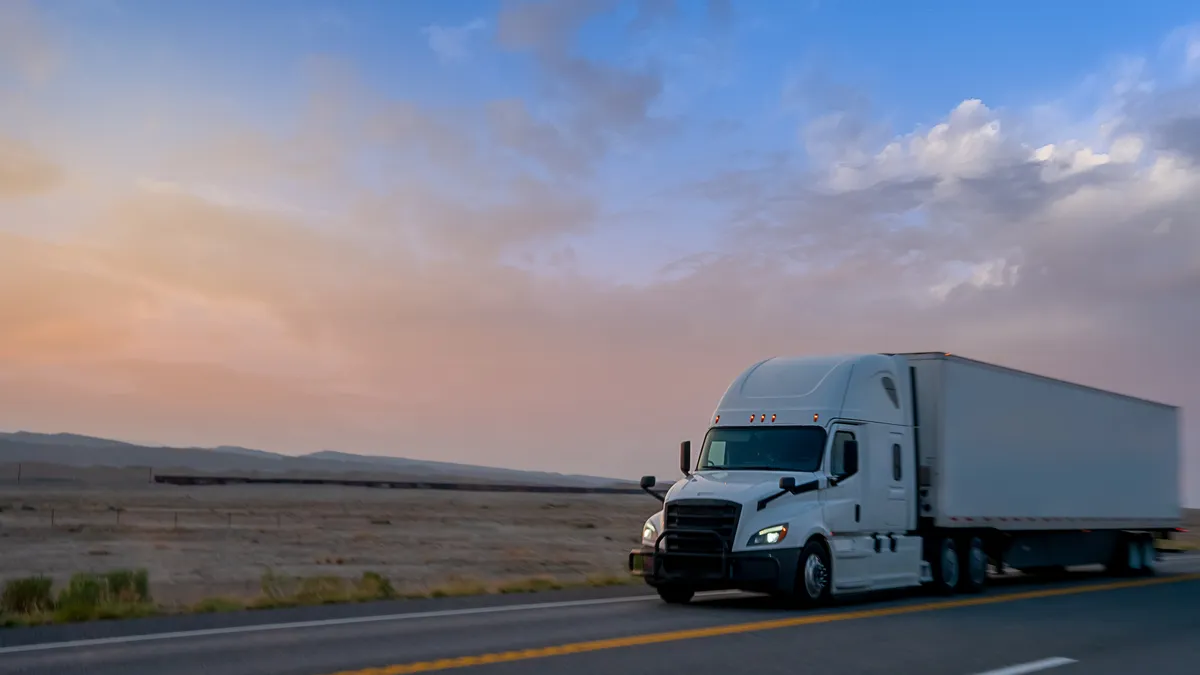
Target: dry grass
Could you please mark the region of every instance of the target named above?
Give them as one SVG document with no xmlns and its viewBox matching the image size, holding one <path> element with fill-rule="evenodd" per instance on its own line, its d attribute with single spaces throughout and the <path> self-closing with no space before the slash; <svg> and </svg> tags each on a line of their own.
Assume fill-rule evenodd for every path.
<svg viewBox="0 0 1200 675">
<path fill-rule="evenodd" d="M 426 593 L 398 593 L 389 579 L 375 572 L 365 572 L 358 580 L 332 576 L 288 577 L 269 570 L 262 575 L 260 594 L 253 598 L 231 597 L 211 597 L 187 606 L 166 606 L 152 602 L 146 593 L 147 576 L 144 570 L 114 570 L 105 575 L 78 574 L 59 592 L 56 600 L 52 594 L 50 580 L 44 577 L 12 579 L 5 583 L 0 609 L 0 626 L 23 626 L 140 617 L 169 614 L 225 612 L 428 597 L 437 598 L 470 596 L 494 593 L 535 593 L 573 587 L 597 587 L 635 583 L 634 577 L 598 576 L 575 582 L 564 582 L 548 577 L 534 577 L 489 584 L 473 580 L 458 580 L 432 589 Z"/>
<path fill-rule="evenodd" d="M 184 487 L 145 485 L 108 488 L 0 486 L 0 581 L 42 575 L 62 586 L 75 572 L 104 572 L 115 569 L 147 569 L 154 599 L 167 609 L 254 603 L 262 593 L 262 575 L 268 570 L 282 578 L 326 578 L 359 579 L 368 571 L 390 579 L 398 596 L 448 596 L 489 592 L 498 588 L 546 585 L 530 579 L 551 579 L 562 586 L 613 582 L 626 578 L 626 553 L 638 542 L 643 520 L 661 506 L 647 496 L 498 494 L 327 487 L 261 486 Z"/>
<path fill-rule="evenodd" d="M 3 592 L 8 624 L 138 616 L 162 612 L 211 612 L 391 598 L 450 597 L 491 593 L 529 593 L 562 588 L 637 583 L 626 573 L 626 553 L 638 542 L 642 523 L 660 505 L 645 496 L 497 494 L 325 487 L 256 486 L 179 487 L 150 485 L 103 488 L 13 486 L 0 488 L 0 581 L 18 580 Z M 58 601 L 77 573 L 102 576 L 134 574 L 116 585 L 135 589 L 67 615 Z M 1163 545 L 1200 551 L 1200 511 L 1191 510 L 1185 520 L 1190 531 Z M 146 570 L 144 576 L 122 570 Z"/>
</svg>

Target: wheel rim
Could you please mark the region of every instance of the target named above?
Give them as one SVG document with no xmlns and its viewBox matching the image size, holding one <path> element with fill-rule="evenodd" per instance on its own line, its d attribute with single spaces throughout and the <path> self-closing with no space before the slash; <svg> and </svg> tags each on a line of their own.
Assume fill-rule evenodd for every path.
<svg viewBox="0 0 1200 675">
<path fill-rule="evenodd" d="M 978 540 L 972 542 L 971 555 L 971 560 L 972 566 L 970 571 L 974 584 L 982 584 L 986 581 L 987 563 L 987 557 Z"/>
<path fill-rule="evenodd" d="M 958 564 L 958 557 L 951 542 L 948 540 L 942 544 L 942 581 L 946 586 L 951 587 L 957 585 L 959 573 Z"/>
<path fill-rule="evenodd" d="M 820 597 L 824 590 L 828 580 L 828 572 L 826 567 L 820 556 L 814 553 L 809 555 L 805 561 L 804 570 L 804 579 L 805 589 L 809 597 L 816 599 Z"/>
</svg>

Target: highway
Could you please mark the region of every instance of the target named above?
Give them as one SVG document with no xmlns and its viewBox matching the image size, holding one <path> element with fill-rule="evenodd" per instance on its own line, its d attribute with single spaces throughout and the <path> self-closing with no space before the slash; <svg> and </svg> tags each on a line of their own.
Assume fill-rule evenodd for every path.
<svg viewBox="0 0 1200 675">
<path fill-rule="evenodd" d="M 1058 675 L 1107 675 L 1142 670 L 1161 675 L 1196 675 L 1200 662 L 1200 555 L 1165 559 L 1156 578 L 1117 581 L 1085 572 L 1053 584 L 1018 578 L 997 579 L 984 595 L 939 599 L 912 593 L 848 601 L 821 611 L 790 610 L 753 595 L 721 594 L 702 596 L 690 606 L 667 606 L 640 587 L 532 595 L 357 605 L 0 630 L 0 675 L 393 675 L 434 672 L 492 675 L 542 674 L 603 675 L 682 672 L 694 675 L 725 673 L 939 675 L 1020 675 L 1037 671 Z"/>
</svg>

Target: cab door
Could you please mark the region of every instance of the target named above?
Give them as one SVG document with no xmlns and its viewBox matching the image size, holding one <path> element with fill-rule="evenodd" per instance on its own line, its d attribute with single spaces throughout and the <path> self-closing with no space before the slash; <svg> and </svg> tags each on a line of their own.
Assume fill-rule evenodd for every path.
<svg viewBox="0 0 1200 675">
<path fill-rule="evenodd" d="M 867 493 L 870 455 L 866 427 L 857 425 L 837 424 L 832 427 L 825 462 L 826 474 L 837 481 L 822 492 L 822 507 L 826 523 L 832 534 L 833 588 L 838 591 L 861 589 L 872 584 L 871 556 L 875 555 L 872 540 L 863 525 L 863 496 Z M 858 442 L 859 465 L 856 471 L 847 473 L 845 459 L 845 443 L 852 440 Z"/>
</svg>

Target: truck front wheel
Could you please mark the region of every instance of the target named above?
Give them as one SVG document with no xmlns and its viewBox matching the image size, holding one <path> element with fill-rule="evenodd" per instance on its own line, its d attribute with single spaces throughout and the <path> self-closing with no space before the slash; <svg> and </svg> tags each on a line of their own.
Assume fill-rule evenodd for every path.
<svg viewBox="0 0 1200 675">
<path fill-rule="evenodd" d="M 802 550 L 798 562 L 798 566 L 793 597 L 802 607 L 811 607 L 823 604 L 830 598 L 832 573 L 828 551 L 819 540 L 813 539 L 808 542 Z"/>
<path fill-rule="evenodd" d="M 661 599 L 669 604 L 688 604 L 693 598 L 696 592 L 689 588 L 677 586 L 659 586 L 657 591 Z"/>
</svg>

